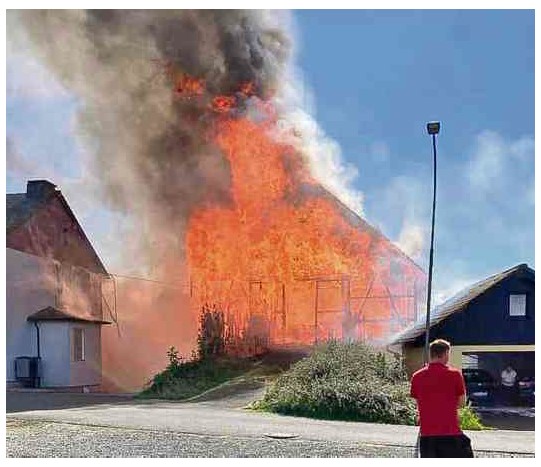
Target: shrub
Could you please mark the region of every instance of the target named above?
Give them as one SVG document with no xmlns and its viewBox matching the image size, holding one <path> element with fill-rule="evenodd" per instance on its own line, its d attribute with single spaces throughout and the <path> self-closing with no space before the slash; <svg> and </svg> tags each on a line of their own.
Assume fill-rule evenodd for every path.
<svg viewBox="0 0 541 467">
<path fill-rule="evenodd" d="M 409 384 L 401 360 L 389 353 L 380 351 L 361 343 L 344 343 L 333 341 L 317 346 L 312 355 L 294 364 L 289 371 L 281 375 L 267 391 L 262 401 L 255 405 L 255 408 L 286 414 L 328 419 L 356 420 L 370 422 L 404 424 L 415 424 L 416 412 L 415 402 L 409 396 Z"/>
<path fill-rule="evenodd" d="M 216 306 L 212 306 L 204 305 L 201 310 L 199 322 L 199 331 L 197 341 L 197 357 L 202 360 L 209 358 L 213 358 L 225 354 L 225 328 L 224 313 Z"/>
<path fill-rule="evenodd" d="M 462 430 L 485 430 L 489 427 L 484 426 L 476 412 L 472 408 L 470 404 L 469 404 L 464 407 L 459 409 L 459 416 L 460 426 Z"/>
</svg>

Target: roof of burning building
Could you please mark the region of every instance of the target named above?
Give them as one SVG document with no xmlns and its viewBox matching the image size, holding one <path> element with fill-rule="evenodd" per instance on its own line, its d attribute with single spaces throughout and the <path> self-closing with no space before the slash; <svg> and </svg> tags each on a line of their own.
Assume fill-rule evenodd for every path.
<svg viewBox="0 0 541 467">
<path fill-rule="evenodd" d="M 431 312 L 430 326 L 431 328 L 448 318 L 450 316 L 465 309 L 469 303 L 505 279 L 518 272 L 526 272 L 530 274 L 535 274 L 535 271 L 526 264 L 520 264 L 516 266 L 499 273 L 490 276 L 466 288 L 446 301 Z M 412 342 L 419 336 L 424 335 L 426 326 L 425 319 L 425 314 L 421 319 L 395 336 L 389 341 L 393 344 Z"/>
<path fill-rule="evenodd" d="M 32 314 L 27 317 L 27 321 L 35 322 L 42 321 L 64 321 L 83 322 L 97 324 L 111 324 L 111 322 L 102 320 L 95 317 L 88 317 L 78 316 L 70 313 L 66 311 L 60 310 L 50 306 L 36 312 Z"/>
<path fill-rule="evenodd" d="M 426 274 L 423 268 L 419 265 L 376 227 L 371 224 L 360 215 L 344 203 L 335 195 L 322 185 L 317 185 L 310 188 L 314 191 L 314 195 L 322 196 L 334 203 L 340 210 L 350 224 L 369 232 L 382 240 L 387 246 L 391 250 L 404 260 L 405 260 L 424 274 Z"/>
</svg>

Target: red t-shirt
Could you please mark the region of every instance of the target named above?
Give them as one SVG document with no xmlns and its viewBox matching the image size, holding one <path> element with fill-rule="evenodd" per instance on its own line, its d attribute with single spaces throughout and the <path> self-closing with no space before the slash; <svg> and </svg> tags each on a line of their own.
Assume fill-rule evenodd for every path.
<svg viewBox="0 0 541 467">
<path fill-rule="evenodd" d="M 458 416 L 458 403 L 460 396 L 465 395 L 465 384 L 461 371 L 440 363 L 432 363 L 415 372 L 411 380 L 411 396 L 417 400 L 420 422 L 421 436 L 438 436 L 457 435 L 461 434 Z"/>
</svg>

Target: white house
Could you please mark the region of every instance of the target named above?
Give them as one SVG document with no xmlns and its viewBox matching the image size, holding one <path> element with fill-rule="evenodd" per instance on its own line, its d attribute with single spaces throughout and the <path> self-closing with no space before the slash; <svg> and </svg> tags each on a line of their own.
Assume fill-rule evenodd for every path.
<svg viewBox="0 0 541 467">
<path fill-rule="evenodd" d="M 61 193 L 52 183 L 42 180 L 28 181 L 26 193 L 7 195 L 6 270 L 6 362 L 8 387 L 28 383 L 42 387 L 75 390 L 93 390 L 101 385 L 101 326 L 108 323 L 103 317 L 103 307 L 102 284 L 110 277 Z M 19 377 L 24 375 L 25 363 L 39 361 L 39 380 L 26 380 Z"/>
</svg>

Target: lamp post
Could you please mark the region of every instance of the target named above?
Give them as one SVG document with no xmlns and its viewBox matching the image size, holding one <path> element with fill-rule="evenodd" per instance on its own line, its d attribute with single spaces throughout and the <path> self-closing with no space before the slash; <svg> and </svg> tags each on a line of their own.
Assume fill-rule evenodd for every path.
<svg viewBox="0 0 541 467">
<path fill-rule="evenodd" d="M 431 236 L 429 263 L 427 301 L 425 335 L 424 360 L 425 365 L 429 360 L 429 344 L 430 322 L 432 278 L 433 263 L 434 243 L 435 216 L 436 202 L 436 173 L 437 163 L 436 136 L 440 130 L 440 122 L 429 122 L 427 125 L 428 134 L 432 136 L 433 154 L 433 196 L 432 213 Z"/>
</svg>

